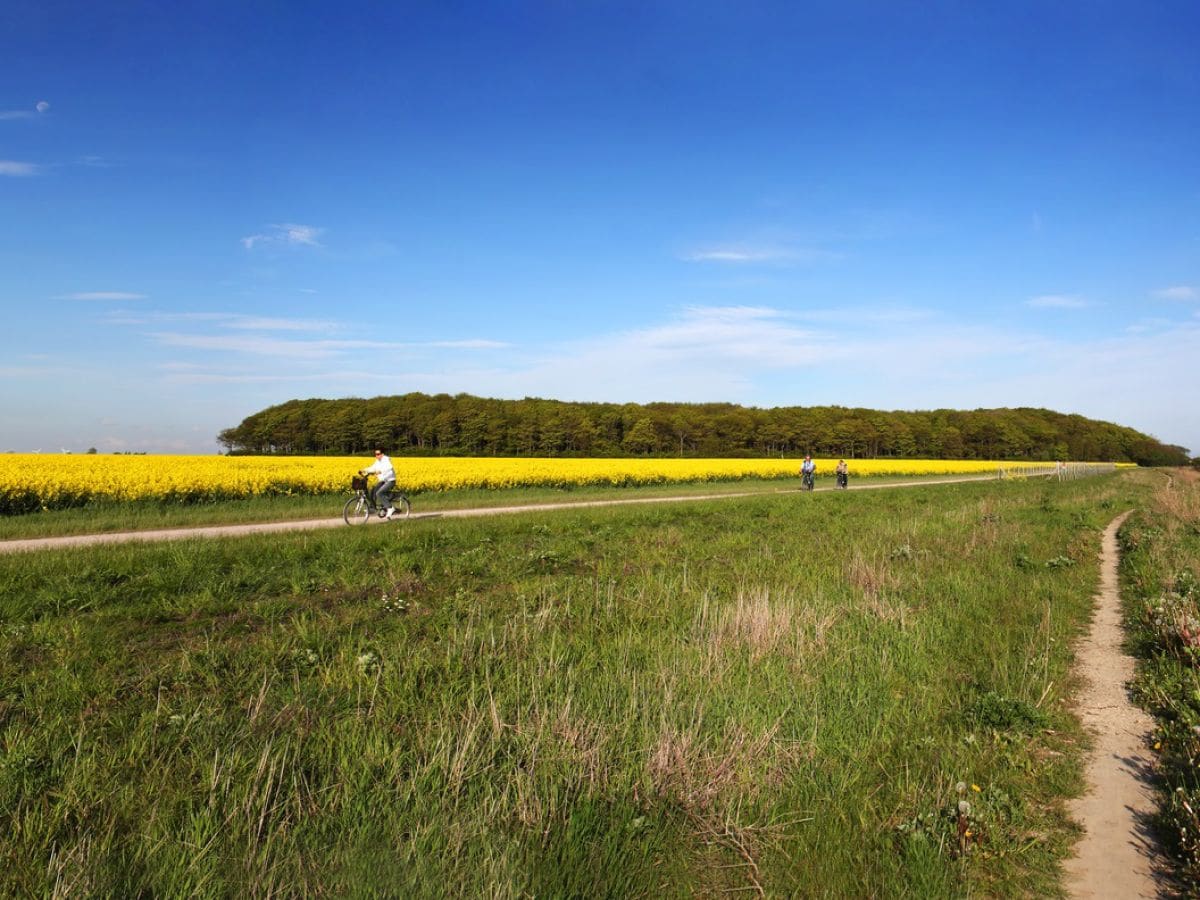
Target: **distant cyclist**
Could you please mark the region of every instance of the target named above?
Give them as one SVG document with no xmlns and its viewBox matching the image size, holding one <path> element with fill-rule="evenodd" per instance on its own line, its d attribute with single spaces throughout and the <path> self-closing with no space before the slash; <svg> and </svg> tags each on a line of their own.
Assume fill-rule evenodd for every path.
<svg viewBox="0 0 1200 900">
<path fill-rule="evenodd" d="M 806 490 L 812 490 L 814 485 L 815 473 L 816 467 L 811 455 L 806 455 L 805 459 L 801 467 L 802 482 Z"/>
<path fill-rule="evenodd" d="M 380 517 L 391 519 L 396 513 L 391 501 L 390 493 L 395 484 L 395 471 L 391 460 L 380 447 L 374 450 L 375 462 L 367 468 L 360 470 L 359 474 L 364 476 L 372 474 L 377 475 L 377 483 L 372 492 L 376 506 L 379 510 Z"/>
<path fill-rule="evenodd" d="M 845 460 L 841 459 L 837 465 L 835 470 L 837 483 L 838 487 L 844 489 L 848 488 L 848 466 Z"/>
</svg>

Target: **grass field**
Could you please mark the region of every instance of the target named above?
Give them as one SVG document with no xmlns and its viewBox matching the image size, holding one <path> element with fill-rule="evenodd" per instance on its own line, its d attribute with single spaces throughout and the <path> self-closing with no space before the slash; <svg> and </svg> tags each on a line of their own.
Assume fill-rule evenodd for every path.
<svg viewBox="0 0 1200 900">
<path fill-rule="evenodd" d="M 1074 836 L 1060 801 L 1079 788 L 1081 734 L 1064 708 L 1070 642 L 1088 617 L 1101 527 L 1149 494 L 1153 473 L 1131 472 L 1068 483 L 990 482 L 851 493 L 777 494 L 682 505 L 621 507 L 462 520 L 413 520 L 398 527 L 22 554 L 0 561 L 0 896 L 710 896 L 728 892 L 781 896 L 1025 896 L 1058 892 L 1057 862 Z"/>
</svg>

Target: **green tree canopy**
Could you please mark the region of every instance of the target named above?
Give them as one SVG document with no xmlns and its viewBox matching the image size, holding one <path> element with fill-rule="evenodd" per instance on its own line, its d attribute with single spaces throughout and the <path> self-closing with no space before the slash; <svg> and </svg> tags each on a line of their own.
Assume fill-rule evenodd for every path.
<svg viewBox="0 0 1200 900">
<path fill-rule="evenodd" d="M 459 395 L 410 393 L 405 395 L 362 398 L 292 400 L 257 412 L 217 436 L 228 452 L 256 454 L 360 454 L 380 444 L 396 455 L 584 456 L 666 455 L 693 457 L 831 456 L 864 457 L 1079 460 L 1133 462 L 1143 465 L 1187 465 L 1189 452 L 1124 426 L 1038 408 L 911 411 L 885 411 L 840 407 L 743 407 L 726 403 L 690 404 L 681 403 L 621 404 L 564 402 L 537 398 L 502 400 Z"/>
</svg>

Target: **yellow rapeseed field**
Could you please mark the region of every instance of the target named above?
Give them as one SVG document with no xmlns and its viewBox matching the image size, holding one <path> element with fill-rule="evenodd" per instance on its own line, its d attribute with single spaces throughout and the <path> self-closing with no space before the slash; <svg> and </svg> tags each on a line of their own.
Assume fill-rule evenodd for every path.
<svg viewBox="0 0 1200 900">
<path fill-rule="evenodd" d="M 269 495 L 336 493 L 347 489 L 352 474 L 372 461 L 366 457 L 290 457 L 0 454 L 0 513 L 74 506 L 94 500 L 127 501 L 148 499 L 171 502 L 196 502 Z M 533 486 L 636 485 L 797 477 L 799 460 L 743 459 L 555 459 L 513 458 L 395 458 L 399 489 L 412 493 L 468 488 L 490 489 Z M 876 459 L 850 461 L 852 477 L 996 473 L 1001 465 L 1012 474 L 1054 463 L 999 463 L 989 461 Z M 832 476 L 835 460 L 817 460 L 818 475 Z"/>
</svg>

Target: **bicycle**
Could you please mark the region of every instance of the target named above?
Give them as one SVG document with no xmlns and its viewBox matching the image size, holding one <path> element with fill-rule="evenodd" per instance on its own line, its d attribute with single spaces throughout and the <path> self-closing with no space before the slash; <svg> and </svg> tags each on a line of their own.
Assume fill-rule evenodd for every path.
<svg viewBox="0 0 1200 900">
<path fill-rule="evenodd" d="M 351 481 L 351 490 L 355 491 L 355 495 L 346 502 L 343 509 L 343 518 L 347 525 L 360 525 L 368 522 L 373 513 L 382 518 L 386 515 L 386 511 L 378 507 L 375 501 L 373 491 L 368 489 L 368 478 L 364 476 L 354 476 Z M 410 515 L 411 505 L 409 498 L 393 489 L 391 496 L 392 505 L 395 510 L 394 517 L 406 517 Z"/>
<path fill-rule="evenodd" d="M 844 490 L 848 488 L 848 474 L 840 472 L 836 474 L 837 488 Z"/>
<path fill-rule="evenodd" d="M 813 491 L 815 484 L 815 472 L 804 472 L 802 475 L 802 490 L 807 491 Z"/>
</svg>

